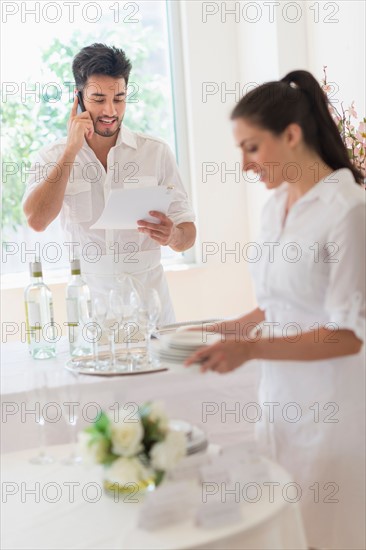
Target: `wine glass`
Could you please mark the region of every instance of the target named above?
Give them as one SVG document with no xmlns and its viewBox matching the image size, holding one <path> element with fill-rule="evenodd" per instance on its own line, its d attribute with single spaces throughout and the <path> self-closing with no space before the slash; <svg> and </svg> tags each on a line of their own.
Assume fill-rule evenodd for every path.
<svg viewBox="0 0 366 550">
<path fill-rule="evenodd" d="M 151 353 L 151 338 L 157 327 L 157 323 L 160 317 L 161 313 L 161 303 L 159 295 L 155 288 L 148 288 L 145 292 L 145 304 L 147 321 L 146 326 L 146 335 L 147 361 L 150 366 L 153 364 L 153 361 Z"/>
<path fill-rule="evenodd" d="M 131 372 L 135 370 L 135 364 L 133 353 L 131 353 L 131 347 L 133 331 L 136 327 L 137 323 L 137 313 L 140 306 L 140 299 L 137 293 L 133 289 L 130 292 L 124 295 L 123 308 L 123 320 L 126 337 L 125 341 L 127 354 L 126 360 L 128 368 Z"/>
<path fill-rule="evenodd" d="M 30 463 L 41 465 L 53 463 L 54 461 L 53 457 L 48 454 L 46 448 L 46 437 L 45 428 L 44 407 L 48 404 L 47 391 L 47 375 L 43 368 L 39 366 L 35 366 L 30 375 L 32 388 L 29 394 L 29 399 L 32 403 L 31 408 L 35 408 L 36 412 L 36 423 L 38 424 L 39 444 L 39 454 L 30 459 Z"/>
<path fill-rule="evenodd" d="M 80 297 L 79 308 L 79 316 L 82 326 L 82 330 L 80 331 L 83 335 L 84 329 L 88 340 L 88 344 L 92 343 L 92 359 L 87 361 L 84 366 L 98 370 L 98 342 L 100 335 L 100 328 L 93 315 L 89 306 L 88 300 L 84 297 Z"/>
<path fill-rule="evenodd" d="M 124 274 L 117 277 L 117 282 L 116 293 L 119 297 L 118 306 L 119 310 L 122 309 L 123 330 L 126 336 L 125 336 L 124 341 L 126 345 L 126 355 L 124 358 L 119 360 L 125 363 L 129 371 L 134 371 L 135 365 L 135 358 L 131 351 L 131 339 L 134 333 L 133 331 L 136 327 L 137 323 L 137 313 L 141 305 L 141 295 L 138 289 L 144 289 L 143 288 L 140 282 L 134 278 L 126 274 Z"/>
<path fill-rule="evenodd" d="M 103 331 L 106 330 L 109 338 L 109 328 L 107 324 L 108 305 L 106 300 L 103 296 L 99 296 L 94 299 L 93 304 L 93 308 L 94 316 L 98 326 L 101 330 L 101 334 L 103 335 Z M 108 358 L 105 362 L 99 358 L 98 363 L 98 370 L 107 370 L 110 365 L 110 361 Z"/>
<path fill-rule="evenodd" d="M 70 456 L 61 461 L 64 465 L 74 465 L 82 463 L 82 457 L 78 454 L 77 435 L 77 425 L 81 406 L 80 399 L 79 373 L 77 369 L 70 371 L 63 369 L 58 374 L 58 394 L 60 401 L 60 406 L 66 422 L 69 427 L 71 444 L 71 451 Z"/>
<path fill-rule="evenodd" d="M 110 348 L 112 361 L 114 368 L 117 365 L 116 361 L 115 342 L 116 344 L 115 332 L 112 327 L 116 326 L 117 342 L 119 342 L 119 334 L 123 321 L 123 305 L 121 297 L 119 292 L 116 288 L 109 291 L 109 310 L 113 318 L 111 322 L 113 321 L 113 324 L 110 324 Z"/>
</svg>

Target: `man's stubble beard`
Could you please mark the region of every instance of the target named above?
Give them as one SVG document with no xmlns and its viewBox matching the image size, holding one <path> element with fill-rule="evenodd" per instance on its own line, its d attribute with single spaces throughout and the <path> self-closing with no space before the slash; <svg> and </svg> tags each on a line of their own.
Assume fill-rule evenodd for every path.
<svg viewBox="0 0 366 550">
<path fill-rule="evenodd" d="M 122 117 L 118 125 L 116 130 L 112 132 L 107 128 L 104 132 L 101 132 L 96 129 L 97 123 L 98 122 L 94 123 L 94 133 L 102 137 L 111 137 L 117 134 L 119 131 L 121 127 L 122 123 L 124 117 Z"/>
</svg>

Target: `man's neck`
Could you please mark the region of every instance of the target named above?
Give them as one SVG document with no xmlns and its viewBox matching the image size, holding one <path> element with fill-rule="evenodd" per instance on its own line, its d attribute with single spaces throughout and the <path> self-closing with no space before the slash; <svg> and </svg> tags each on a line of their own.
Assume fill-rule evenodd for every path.
<svg viewBox="0 0 366 550">
<path fill-rule="evenodd" d="M 114 147 L 117 141 L 121 127 L 117 133 L 110 137 L 105 137 L 94 133 L 91 139 L 86 139 L 89 146 L 93 151 L 99 160 L 105 158 L 108 154 L 111 148 Z"/>
</svg>

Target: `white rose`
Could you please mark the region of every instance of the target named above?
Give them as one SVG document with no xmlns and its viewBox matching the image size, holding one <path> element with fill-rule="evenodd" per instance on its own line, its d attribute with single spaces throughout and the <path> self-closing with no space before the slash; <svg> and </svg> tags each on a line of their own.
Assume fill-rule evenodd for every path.
<svg viewBox="0 0 366 550">
<path fill-rule="evenodd" d="M 129 483 L 138 483 L 142 481 L 145 481 L 153 477 L 153 472 L 147 468 L 136 458 L 130 458 L 120 457 L 113 462 L 105 471 L 105 476 L 107 480 L 113 483 L 117 483 L 120 485 L 125 485 Z"/>
<path fill-rule="evenodd" d="M 169 420 L 164 407 L 163 403 L 160 401 L 155 401 L 150 404 L 150 412 L 148 416 L 149 421 L 154 423 L 159 421 L 159 428 L 164 431 L 167 431 L 169 426 Z"/>
<path fill-rule="evenodd" d="M 121 408 L 117 413 L 116 418 L 110 415 L 110 422 L 112 446 L 112 453 L 126 457 L 130 457 L 136 455 L 142 448 L 141 442 L 143 438 L 144 432 L 142 424 L 138 417 L 131 417 L 130 411 Z"/>
<path fill-rule="evenodd" d="M 165 440 L 154 445 L 150 453 L 151 463 L 154 469 L 157 470 L 168 471 L 174 468 L 178 462 L 186 453 L 186 437 L 182 432 L 174 431 L 170 431 L 166 436 Z"/>
<path fill-rule="evenodd" d="M 106 454 L 108 450 L 108 441 L 104 438 L 99 438 L 90 444 L 92 438 L 90 434 L 85 432 L 80 432 L 78 435 L 78 446 L 80 454 L 83 460 L 87 464 L 97 463 L 101 463 L 104 461 Z"/>
</svg>

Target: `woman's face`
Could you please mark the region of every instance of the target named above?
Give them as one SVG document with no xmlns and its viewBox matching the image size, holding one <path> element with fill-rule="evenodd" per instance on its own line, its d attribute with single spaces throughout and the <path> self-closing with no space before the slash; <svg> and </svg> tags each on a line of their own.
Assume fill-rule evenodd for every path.
<svg viewBox="0 0 366 550">
<path fill-rule="evenodd" d="M 295 136 L 293 132 L 298 133 L 296 128 L 288 128 L 278 137 L 270 131 L 251 124 L 246 119 L 238 118 L 233 121 L 234 136 L 236 141 L 242 152 L 242 167 L 243 171 L 252 171 L 258 174 L 260 181 L 264 182 L 268 189 L 272 189 L 277 187 L 284 181 L 291 180 L 292 174 L 298 169 L 294 165 L 293 146 L 298 140 L 299 136 Z"/>
</svg>

